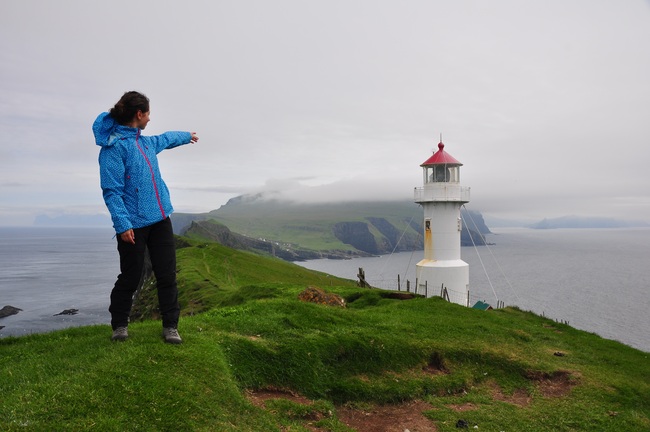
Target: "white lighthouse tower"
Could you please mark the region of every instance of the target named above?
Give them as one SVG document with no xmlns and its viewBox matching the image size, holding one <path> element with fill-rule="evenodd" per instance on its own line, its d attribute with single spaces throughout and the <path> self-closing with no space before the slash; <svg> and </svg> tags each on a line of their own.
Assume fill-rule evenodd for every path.
<svg viewBox="0 0 650 432">
<path fill-rule="evenodd" d="M 415 188 L 415 202 L 421 205 L 424 211 L 424 258 L 416 266 L 416 275 L 418 292 L 426 292 L 428 296 L 437 295 L 445 287 L 450 301 L 469 307 L 469 265 L 460 259 L 460 240 L 462 224 L 460 209 L 463 204 L 469 202 L 470 188 L 460 186 L 460 162 L 444 151 L 442 140 L 438 145 L 438 151 L 423 163 L 423 188 Z"/>
</svg>

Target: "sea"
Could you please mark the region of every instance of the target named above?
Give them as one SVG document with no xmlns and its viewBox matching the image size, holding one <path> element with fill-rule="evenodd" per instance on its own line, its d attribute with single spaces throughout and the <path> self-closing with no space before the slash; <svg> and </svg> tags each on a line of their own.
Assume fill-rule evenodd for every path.
<svg viewBox="0 0 650 432">
<path fill-rule="evenodd" d="M 502 304 L 515 306 L 628 345 L 650 353 L 650 228 L 572 229 L 537 230 L 524 228 L 496 228 L 486 238 L 489 246 L 461 247 L 461 258 L 469 264 L 470 288 L 470 304 L 480 300 L 494 306 Z M 0 227 L 0 309 L 7 304 L 22 310 L 17 314 L 0 319 L 0 337 L 17 336 L 47 332 L 68 327 L 111 323 L 108 309 L 110 292 L 120 269 L 113 230 L 100 228 Z M 412 292 L 415 287 L 415 265 L 423 256 L 423 250 L 347 260 L 313 260 L 297 263 L 301 266 L 348 279 L 356 279 L 361 267 L 364 271 L 366 280 L 375 287 L 405 291 L 408 283 Z M 77 312 L 73 315 L 57 315 L 71 309 Z"/>
<path fill-rule="evenodd" d="M 0 308 L 9 305 L 22 310 L 17 314 L 0 319 L 0 337 L 24 335 L 47 332 L 74 326 L 111 323 L 108 310 L 110 293 L 120 269 L 115 234 L 111 228 L 0 227 Z M 74 315 L 57 315 L 66 310 L 78 310 Z"/>
</svg>

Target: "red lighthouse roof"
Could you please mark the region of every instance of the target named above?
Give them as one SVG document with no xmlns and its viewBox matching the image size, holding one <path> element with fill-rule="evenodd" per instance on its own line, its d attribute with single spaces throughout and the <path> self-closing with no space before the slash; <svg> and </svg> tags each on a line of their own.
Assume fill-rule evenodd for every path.
<svg viewBox="0 0 650 432">
<path fill-rule="evenodd" d="M 460 166 L 464 165 L 449 154 L 444 151 L 444 145 L 441 141 L 438 145 L 438 151 L 434 153 L 431 157 L 421 164 L 422 167 L 434 165 L 445 165 Z"/>
</svg>

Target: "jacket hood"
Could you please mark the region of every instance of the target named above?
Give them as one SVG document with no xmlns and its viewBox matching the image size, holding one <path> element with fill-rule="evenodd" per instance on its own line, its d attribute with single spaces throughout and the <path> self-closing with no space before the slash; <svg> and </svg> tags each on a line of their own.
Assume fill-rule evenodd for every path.
<svg viewBox="0 0 650 432">
<path fill-rule="evenodd" d="M 116 140 L 130 135 L 135 136 L 138 130 L 137 128 L 119 125 L 107 111 L 99 115 L 94 122 L 92 127 L 96 143 L 99 146 L 105 147 L 112 146 Z"/>
</svg>

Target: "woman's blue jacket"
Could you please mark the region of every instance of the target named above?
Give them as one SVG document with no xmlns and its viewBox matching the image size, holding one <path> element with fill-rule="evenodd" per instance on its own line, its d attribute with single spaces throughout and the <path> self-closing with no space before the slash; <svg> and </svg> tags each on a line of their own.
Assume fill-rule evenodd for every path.
<svg viewBox="0 0 650 432">
<path fill-rule="evenodd" d="M 140 129 L 117 124 L 110 114 L 106 112 L 99 115 L 93 125 L 93 131 L 97 145 L 102 146 L 99 155 L 100 178 L 104 201 L 111 215 L 116 233 L 120 234 L 132 228 L 140 228 L 164 220 L 173 212 L 169 191 L 161 176 L 156 155 L 165 149 L 169 149 L 191 142 L 191 133 L 178 131 L 168 132 L 155 136 L 141 136 Z"/>
</svg>

